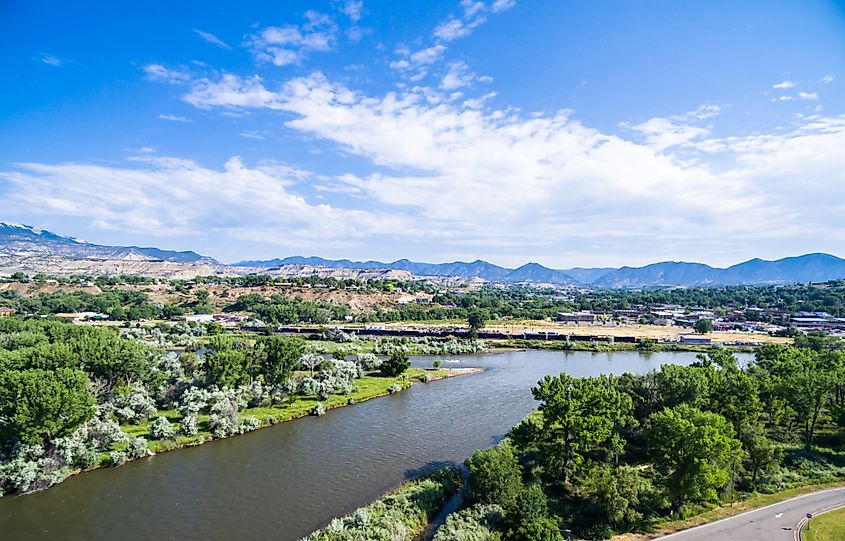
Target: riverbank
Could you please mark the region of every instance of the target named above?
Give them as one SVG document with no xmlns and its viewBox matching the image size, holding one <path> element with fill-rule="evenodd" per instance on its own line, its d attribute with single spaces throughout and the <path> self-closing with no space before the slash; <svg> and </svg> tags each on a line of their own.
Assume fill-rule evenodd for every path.
<svg viewBox="0 0 845 541">
<path fill-rule="evenodd" d="M 315 409 L 319 404 L 326 411 L 363 402 L 405 390 L 415 383 L 427 383 L 482 372 L 481 368 L 440 368 L 434 369 L 412 368 L 397 377 L 387 377 L 368 375 L 355 380 L 355 390 L 347 395 L 334 394 L 321 401 L 315 397 L 291 395 L 286 403 L 278 406 L 246 408 L 239 412 L 240 421 L 254 417 L 260 423 L 247 431 L 252 431 L 315 414 Z M 198 425 L 203 428 L 196 436 L 189 437 L 181 436 L 172 440 L 152 440 L 148 442 L 148 450 L 153 453 L 159 453 L 201 444 L 221 438 L 214 438 L 208 427 L 209 415 L 198 415 Z M 148 438 L 153 420 L 135 425 L 122 425 L 121 429 L 127 436 Z M 158 411 L 157 416 L 163 416 L 172 421 L 177 421 L 182 417 L 174 410 Z M 227 437 L 233 437 L 241 434 L 235 434 Z M 106 465 L 101 463 L 98 467 Z"/>
<path fill-rule="evenodd" d="M 418 539 L 425 533 L 430 523 L 461 488 L 463 484 L 463 479 L 456 466 L 446 466 L 404 483 L 367 506 L 359 508 L 351 514 L 332 519 L 327 526 L 304 537 L 301 541 L 341 541 L 357 539 L 395 541 L 410 541 Z"/>
<path fill-rule="evenodd" d="M 163 417 L 178 427 L 182 417 L 176 410 L 159 410 L 147 420 L 141 423 L 121 425 L 120 430 L 129 438 L 146 438 L 147 454 L 131 457 L 127 455 L 128 441 L 113 445 L 99 454 L 96 464 L 89 468 L 72 470 L 55 485 L 70 477 L 104 468 L 121 466 L 132 461 L 162 453 L 195 446 L 222 439 L 227 439 L 285 422 L 311 415 L 321 415 L 330 410 L 360 403 L 406 390 L 414 384 L 433 382 L 482 372 L 483 368 L 410 368 L 398 377 L 387 377 L 367 375 L 355 380 L 355 389 L 347 395 L 334 394 L 321 401 L 315 397 L 291 395 L 285 403 L 277 406 L 245 408 L 237 413 L 244 428 L 241 432 L 224 437 L 214 437 L 209 427 L 210 416 L 206 414 L 197 415 L 198 433 L 193 436 L 178 435 L 170 439 L 151 439 L 151 432 L 154 418 Z M 121 453 L 121 461 L 114 461 L 114 453 Z M 253 423 L 242 423 L 248 419 L 255 419 Z"/>
</svg>

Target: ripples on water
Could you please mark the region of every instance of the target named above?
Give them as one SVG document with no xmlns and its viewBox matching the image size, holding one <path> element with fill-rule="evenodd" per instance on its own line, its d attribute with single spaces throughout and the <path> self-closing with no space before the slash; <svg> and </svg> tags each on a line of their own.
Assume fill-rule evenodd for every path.
<svg viewBox="0 0 845 541">
<path fill-rule="evenodd" d="M 613 353 L 529 351 L 457 357 L 462 362 L 445 366 L 482 367 L 485 373 L 414 386 L 405 392 L 328 412 L 326 416 L 292 421 L 240 436 L 136 461 L 118 468 L 98 470 L 70 479 L 42 493 L 0 500 L 0 539 L 260 539 L 295 540 L 326 523 L 332 517 L 350 511 L 437 463 L 461 462 L 476 448 L 492 446 L 535 406 L 529 388 L 545 374 L 565 372 L 579 377 L 603 373 L 644 372 L 668 363 L 689 364 L 695 360 L 695 353 Z M 414 357 L 416 366 L 430 366 L 435 357 Z"/>
</svg>

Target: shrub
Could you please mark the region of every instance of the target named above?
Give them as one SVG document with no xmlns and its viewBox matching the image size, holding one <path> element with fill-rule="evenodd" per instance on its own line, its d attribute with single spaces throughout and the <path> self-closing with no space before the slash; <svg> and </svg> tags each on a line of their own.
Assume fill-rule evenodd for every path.
<svg viewBox="0 0 845 541">
<path fill-rule="evenodd" d="M 147 447 L 147 440 L 142 437 L 136 437 L 129 440 L 127 448 L 126 453 L 129 458 L 135 459 L 140 458 L 146 455 L 148 450 Z"/>
<path fill-rule="evenodd" d="M 477 505 L 473 506 L 451 514 L 447 518 L 444 524 L 438 530 L 432 541 L 498 541 L 502 540 L 502 534 L 499 530 L 503 523 L 504 517 L 503 509 L 497 505 Z"/>
<path fill-rule="evenodd" d="M 355 363 L 364 371 L 368 372 L 372 371 L 377 370 L 381 367 L 382 361 L 377 355 L 369 353 L 362 354 L 358 354 L 355 358 Z"/>
<path fill-rule="evenodd" d="M 389 394 L 394 394 L 399 392 L 403 389 L 402 388 L 398 383 L 393 383 L 387 390 Z"/>
<path fill-rule="evenodd" d="M 183 417 L 180 424 L 180 434 L 190 437 L 196 436 L 198 433 L 197 415 L 194 412 Z"/>
<path fill-rule="evenodd" d="M 309 412 L 310 415 L 317 416 L 321 416 L 325 414 L 326 410 L 324 406 L 321 403 L 317 402 L 319 403 L 315 404 Z"/>
<path fill-rule="evenodd" d="M 122 423 L 136 423 L 149 417 L 156 412 L 155 402 L 149 395 L 144 387 L 139 384 L 134 384 L 126 395 L 119 395 L 115 401 L 115 414 Z"/>
<path fill-rule="evenodd" d="M 240 421 L 238 415 L 239 407 L 237 399 L 231 391 L 219 391 L 211 394 L 212 404 L 210 408 L 209 426 L 214 437 L 219 438 L 227 437 L 238 433 L 240 428 Z"/>
<path fill-rule="evenodd" d="M 242 420 L 241 425 L 241 430 L 244 432 L 255 430 L 261 427 L 261 422 L 254 416 L 248 416 Z"/>
<path fill-rule="evenodd" d="M 430 520 L 440 509 L 447 498 L 456 492 L 460 481 L 456 468 L 443 468 L 427 476 L 407 483 L 376 502 L 345 517 L 333 519 L 325 529 L 315 532 L 303 539 L 303 541 L 409 541 L 419 538 L 426 528 Z"/>
<path fill-rule="evenodd" d="M 158 440 L 169 440 L 174 438 L 175 434 L 175 430 L 167 418 L 160 416 L 155 418 L 150 427 L 149 433 L 151 438 Z"/>
<path fill-rule="evenodd" d="M 123 464 L 127 461 L 127 457 L 126 453 L 119 451 L 113 451 L 109 453 L 108 462 L 109 466 L 119 466 Z"/>
</svg>

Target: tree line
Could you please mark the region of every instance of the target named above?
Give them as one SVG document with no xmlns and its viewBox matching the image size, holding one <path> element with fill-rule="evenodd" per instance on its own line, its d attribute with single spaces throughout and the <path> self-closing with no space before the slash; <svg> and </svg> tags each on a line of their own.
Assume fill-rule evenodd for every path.
<svg viewBox="0 0 845 541">
<path fill-rule="evenodd" d="M 544 377 L 532 390 L 539 409 L 510 431 L 508 438 L 496 448 L 475 452 L 468 461 L 471 506 L 461 512 L 438 541 L 465 539 L 563 540 L 562 531 L 569 529 L 582 538 L 603 539 L 620 532 L 647 530 L 659 521 L 690 516 L 721 502 L 736 501 L 755 492 L 772 492 L 800 484 L 829 481 L 845 476 L 845 356 L 841 352 L 768 345 L 760 349 L 751 364 L 741 367 L 730 352 L 716 349 L 689 366 L 667 365 L 647 374 L 577 378 L 565 374 Z"/>
<path fill-rule="evenodd" d="M 357 391 L 357 380 L 368 374 L 396 378 L 410 367 L 407 353 L 399 348 L 384 358 L 365 353 L 349 359 L 344 352 L 331 359 L 309 351 L 302 338 L 278 336 L 204 336 L 200 344 L 180 352 L 166 351 L 120 334 L 117 328 L 74 325 L 54 319 L 4 318 L 0 320 L 0 492 L 40 490 L 61 480 L 74 471 L 104 464 L 117 465 L 155 449 L 232 435 L 257 428 L 267 422 L 243 412 L 249 408 L 278 408 L 307 397 L 315 415 L 325 412 L 322 402 L 337 396 L 350 396 Z M 137 425 L 130 433 L 146 435 L 131 437 L 121 427 Z M 185 325 L 186 333 L 195 330 Z"/>
</svg>

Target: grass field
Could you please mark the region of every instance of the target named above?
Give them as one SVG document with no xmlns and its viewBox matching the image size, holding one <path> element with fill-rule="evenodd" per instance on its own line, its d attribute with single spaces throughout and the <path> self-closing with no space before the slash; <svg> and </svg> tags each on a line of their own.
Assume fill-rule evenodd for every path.
<svg viewBox="0 0 845 541">
<path fill-rule="evenodd" d="M 805 527 L 803 534 L 803 538 L 807 541 L 841 541 L 845 540 L 845 507 L 816 516 L 810 522 L 809 528 Z"/>
</svg>

